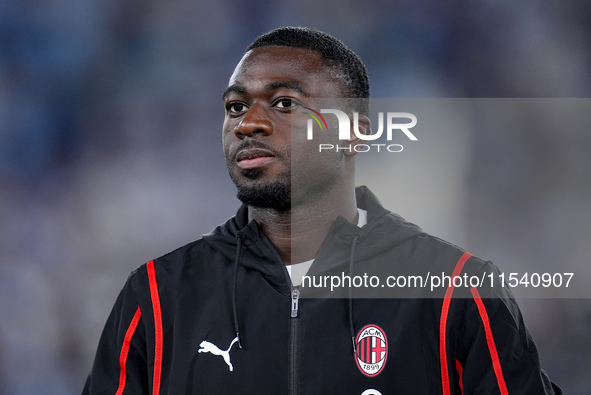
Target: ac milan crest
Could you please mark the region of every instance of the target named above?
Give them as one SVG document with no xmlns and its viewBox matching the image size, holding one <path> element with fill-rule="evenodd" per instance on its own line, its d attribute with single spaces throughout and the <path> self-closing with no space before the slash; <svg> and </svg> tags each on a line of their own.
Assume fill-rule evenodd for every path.
<svg viewBox="0 0 591 395">
<path fill-rule="evenodd" d="M 364 375 L 371 377 L 377 376 L 383 369 L 387 360 L 388 348 L 387 339 L 384 331 L 379 327 L 375 325 L 368 325 L 360 330 L 355 340 L 357 349 L 356 354 L 356 364 Z"/>
</svg>

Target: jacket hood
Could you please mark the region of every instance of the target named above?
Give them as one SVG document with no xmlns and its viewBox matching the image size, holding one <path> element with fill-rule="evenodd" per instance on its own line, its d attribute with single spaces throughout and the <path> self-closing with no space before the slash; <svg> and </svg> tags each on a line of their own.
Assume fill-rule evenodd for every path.
<svg viewBox="0 0 591 395">
<path fill-rule="evenodd" d="M 332 230 L 327 237 L 316 257 L 318 265 L 314 264 L 310 270 L 310 274 L 321 274 L 341 267 L 349 261 L 351 245 L 356 236 L 355 262 L 363 262 L 380 255 L 386 250 L 390 250 L 396 246 L 424 232 L 418 226 L 406 221 L 400 216 L 391 212 L 383 207 L 377 197 L 365 186 L 359 186 L 356 190 L 357 207 L 366 210 L 368 215 L 367 223 L 362 229 L 351 223 L 342 217 L 338 217 Z"/>
<path fill-rule="evenodd" d="M 356 188 L 357 207 L 367 211 L 368 216 L 366 226 L 360 228 L 339 216 L 316 256 L 315 262 L 310 270 L 310 274 L 318 274 L 333 270 L 339 267 L 348 265 L 351 245 L 356 236 L 356 244 L 355 261 L 364 261 L 424 232 L 419 227 L 406 221 L 398 215 L 392 213 L 383 207 L 376 196 L 365 186 Z M 255 220 L 248 222 L 248 207 L 242 204 L 236 215 L 223 224 L 217 227 L 210 233 L 203 236 L 203 240 L 209 245 L 229 260 L 234 260 L 237 246 L 237 239 L 241 238 L 242 246 L 249 253 L 242 255 L 240 264 L 267 274 L 279 275 L 268 258 L 273 257 L 281 261 L 277 252 L 262 232 Z"/>
</svg>

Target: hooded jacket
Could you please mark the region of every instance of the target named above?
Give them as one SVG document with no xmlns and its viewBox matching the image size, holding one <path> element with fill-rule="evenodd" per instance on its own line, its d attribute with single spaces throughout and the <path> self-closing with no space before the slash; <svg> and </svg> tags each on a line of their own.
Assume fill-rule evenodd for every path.
<svg viewBox="0 0 591 395">
<path fill-rule="evenodd" d="M 444 286 L 432 292 L 418 286 L 392 288 L 382 285 L 386 275 L 400 276 L 430 273 L 453 276 L 472 275 L 492 279 L 498 272 L 494 266 L 448 243 L 422 232 L 420 228 L 387 211 L 367 188 L 361 187 L 356 190 L 358 206 L 368 211 L 368 223 L 361 229 L 339 216 L 320 249 L 308 274 L 315 279 L 376 277 L 382 282 L 376 287 L 315 288 L 305 281 L 300 288 L 293 288 L 287 271 L 277 252 L 255 221 L 248 223 L 247 207 L 241 207 L 233 218 L 198 240 L 142 266 L 131 274 L 117 300 L 101 337 L 94 364 L 83 394 L 413 394 L 548 394 L 561 393 L 540 368 L 536 347 L 524 323 L 518 307 L 510 292 L 495 283 L 483 288 Z"/>
</svg>

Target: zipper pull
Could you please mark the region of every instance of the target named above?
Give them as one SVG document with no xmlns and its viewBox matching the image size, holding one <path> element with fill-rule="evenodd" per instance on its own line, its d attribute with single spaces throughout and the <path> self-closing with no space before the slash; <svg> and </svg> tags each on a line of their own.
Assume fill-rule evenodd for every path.
<svg viewBox="0 0 591 395">
<path fill-rule="evenodd" d="M 291 317 L 294 318 L 298 316 L 300 291 L 297 287 L 292 290 L 291 299 Z"/>
</svg>

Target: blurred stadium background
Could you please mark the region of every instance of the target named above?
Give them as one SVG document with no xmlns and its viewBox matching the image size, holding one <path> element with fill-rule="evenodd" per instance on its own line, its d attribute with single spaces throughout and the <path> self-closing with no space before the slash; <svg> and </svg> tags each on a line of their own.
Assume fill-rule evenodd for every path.
<svg viewBox="0 0 591 395">
<path fill-rule="evenodd" d="M 233 214 L 238 204 L 221 155 L 222 89 L 247 44 L 264 31 L 283 25 L 314 26 L 337 36 L 357 52 L 369 67 L 373 97 L 591 97 L 591 3 L 587 1 L 544 2 L 530 1 L 377 1 L 369 2 L 259 1 L 49 0 L 44 2 L 0 0 L 0 318 L 0 394 L 78 394 L 84 384 L 104 322 L 126 277 L 137 266 L 199 237 Z M 507 270 L 508 257 L 527 266 L 559 271 L 563 262 L 576 262 L 582 267 L 589 266 L 591 231 L 591 133 L 542 128 L 507 134 L 492 123 L 470 131 L 454 163 L 462 169 L 456 193 L 438 201 L 437 211 L 454 213 L 453 233 L 440 232 Z M 572 300 L 520 300 L 529 326 L 538 343 L 544 368 L 569 394 L 591 394 L 591 298 Z M 412 207 L 400 211 L 394 199 L 388 207 L 429 230 L 449 229 L 449 216 L 415 218 Z M 396 180 L 408 190 L 418 178 L 429 186 L 431 169 L 418 167 L 410 179 Z M 420 214 L 424 202 L 418 201 L 414 210 Z"/>
</svg>

